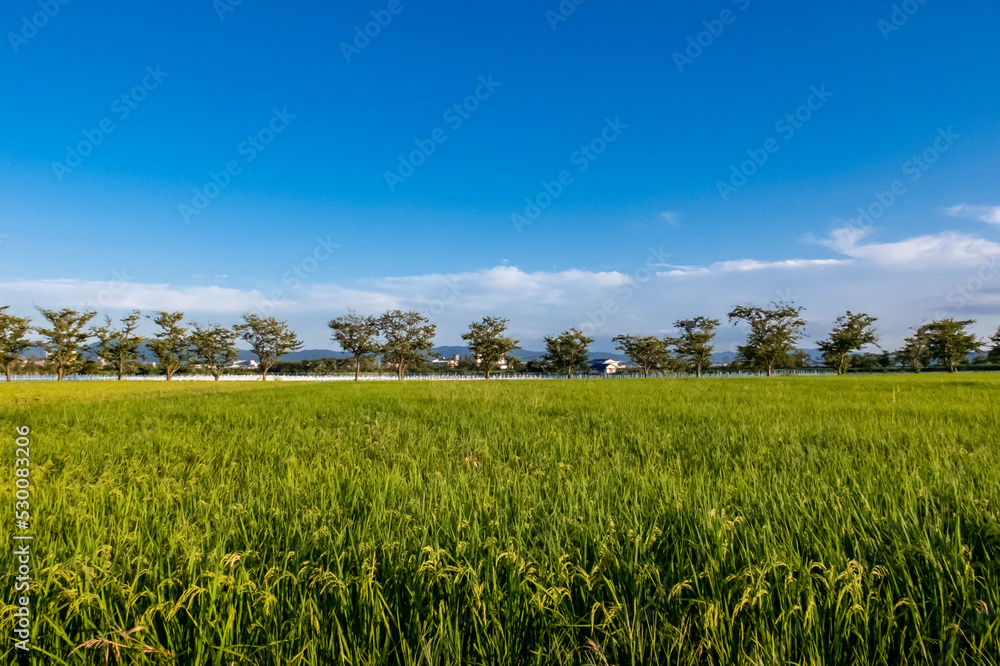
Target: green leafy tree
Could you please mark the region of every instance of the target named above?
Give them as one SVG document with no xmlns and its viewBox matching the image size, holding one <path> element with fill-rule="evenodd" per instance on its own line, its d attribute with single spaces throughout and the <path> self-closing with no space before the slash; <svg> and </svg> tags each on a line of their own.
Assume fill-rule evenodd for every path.
<svg viewBox="0 0 1000 666">
<path fill-rule="evenodd" d="M 891 357 L 886 366 L 885 353 L 864 353 L 851 355 L 849 359 L 850 367 L 857 370 L 864 371 L 877 371 L 892 365 Z"/>
<path fill-rule="evenodd" d="M 802 349 L 794 349 L 791 353 L 787 354 L 783 359 L 779 361 L 777 367 L 785 369 L 798 369 L 810 367 L 812 364 L 812 360 L 808 353 Z"/>
<path fill-rule="evenodd" d="M 920 373 L 922 369 L 930 364 L 933 358 L 930 349 L 930 334 L 928 330 L 928 325 L 923 325 L 915 329 L 913 335 L 904 339 L 903 347 L 895 353 L 897 360 L 909 367 L 916 373 Z"/>
<path fill-rule="evenodd" d="M 101 360 L 115 368 L 117 378 L 120 382 L 126 373 L 134 373 L 140 357 L 140 346 L 144 338 L 136 334 L 142 313 L 138 310 L 133 310 L 130 314 L 120 319 L 121 329 L 113 329 L 113 322 L 110 316 L 106 317 L 104 326 L 92 328 L 91 333 L 98 341 L 97 355 Z"/>
<path fill-rule="evenodd" d="M 217 324 L 203 327 L 194 322 L 190 336 L 191 356 L 193 361 L 207 368 L 217 382 L 225 371 L 225 366 L 239 359 L 239 353 L 236 344 L 237 334 L 234 330 Z"/>
<path fill-rule="evenodd" d="M 347 314 L 330 321 L 328 325 L 333 330 L 332 339 L 337 342 L 343 351 L 351 354 L 354 361 L 355 381 L 359 379 L 363 358 L 372 357 L 380 351 L 378 319 L 372 316 L 362 316 L 349 309 Z"/>
<path fill-rule="evenodd" d="M 987 363 L 1000 364 L 1000 327 L 989 339 L 992 345 L 987 355 Z"/>
<path fill-rule="evenodd" d="M 616 348 L 628 355 L 632 362 L 641 368 L 644 376 L 648 378 L 652 370 L 666 367 L 670 361 L 669 345 L 672 339 L 661 339 L 654 336 L 618 335 L 612 339 L 616 344 Z"/>
<path fill-rule="evenodd" d="M 78 311 L 70 309 L 52 310 L 37 308 L 51 328 L 36 328 L 37 333 L 44 337 L 41 346 L 46 352 L 47 358 L 56 370 L 58 381 L 62 381 L 66 374 L 73 372 L 83 367 L 82 348 L 91 335 L 85 328 L 91 319 L 96 315 L 95 311 Z"/>
<path fill-rule="evenodd" d="M 505 335 L 509 322 L 507 318 L 493 317 L 485 317 L 481 321 L 470 324 L 469 331 L 462 335 L 462 339 L 469 342 L 469 348 L 473 359 L 477 360 L 480 368 L 484 370 L 487 381 L 493 367 L 507 358 L 507 354 L 518 347 L 519 341 Z"/>
<path fill-rule="evenodd" d="M 585 370 L 587 366 L 589 345 L 595 341 L 576 328 L 573 328 L 556 336 L 548 336 L 544 338 L 546 346 L 545 362 L 555 368 L 566 372 L 567 378 L 571 378 L 575 369 Z"/>
<path fill-rule="evenodd" d="M 157 359 L 159 364 L 164 370 L 166 374 L 166 380 L 170 381 L 175 373 L 186 363 L 190 360 L 190 341 L 187 328 L 181 325 L 184 316 L 183 312 L 173 312 L 159 311 L 153 316 L 149 316 L 160 329 L 156 336 L 146 343 Z"/>
<path fill-rule="evenodd" d="M 510 372 L 519 373 L 523 372 L 525 369 L 525 364 L 519 357 L 512 355 L 507 357 L 508 369 Z"/>
<path fill-rule="evenodd" d="M 819 342 L 817 346 L 822 353 L 826 365 L 835 369 L 837 375 L 844 375 L 847 371 L 851 364 L 852 353 L 860 350 L 867 345 L 877 345 L 878 337 L 874 329 L 874 322 L 878 319 L 863 313 L 853 313 L 849 311 L 838 317 L 828 339 Z"/>
<path fill-rule="evenodd" d="M 967 361 L 968 354 L 979 351 L 983 343 L 973 334 L 965 329 L 974 324 L 976 320 L 969 320 L 957 321 L 950 318 L 935 321 L 926 326 L 930 337 L 929 344 L 930 355 L 934 358 L 939 365 L 947 368 L 949 372 L 956 372 L 959 366 Z"/>
<path fill-rule="evenodd" d="M 543 356 L 538 358 L 528 360 L 524 365 L 523 372 L 545 374 L 550 372 L 551 368 L 550 366 Z"/>
<path fill-rule="evenodd" d="M 663 372 L 675 374 L 681 374 L 690 372 L 694 368 L 689 359 L 680 356 L 669 352 L 670 348 L 676 346 L 679 338 L 667 337 L 663 341 L 669 351 L 665 361 L 660 368 Z"/>
<path fill-rule="evenodd" d="M 803 308 L 790 303 L 780 303 L 772 302 L 767 309 L 751 305 L 737 306 L 728 315 L 731 322 L 745 321 L 750 327 L 746 344 L 737 348 L 737 359 L 751 368 L 764 371 L 770 377 L 778 364 L 783 362 L 795 349 L 805 323 L 801 316 Z"/>
<path fill-rule="evenodd" d="M 687 360 L 690 365 L 696 372 L 697 376 L 701 377 L 704 368 L 710 367 L 714 347 L 713 343 L 717 329 L 720 324 L 720 320 L 699 316 L 692 319 L 675 321 L 674 325 L 681 333 L 674 343 L 679 356 Z"/>
<path fill-rule="evenodd" d="M 250 345 L 254 354 L 258 356 L 262 377 L 262 381 L 266 381 L 267 375 L 270 369 L 278 359 L 291 352 L 301 349 L 303 345 L 296 334 L 288 325 L 286 321 L 279 320 L 273 317 L 262 317 L 254 313 L 247 313 L 241 316 L 244 323 L 238 324 L 234 327 L 235 332 Z"/>
<path fill-rule="evenodd" d="M 3 368 L 8 382 L 12 381 L 12 366 L 32 344 L 26 337 L 30 329 L 30 318 L 19 317 L 8 313 L 9 306 L 0 306 L 0 364 Z"/>
<path fill-rule="evenodd" d="M 383 362 L 390 364 L 396 368 L 398 379 L 403 381 L 408 367 L 425 363 L 428 357 L 436 355 L 432 350 L 436 327 L 426 317 L 414 311 L 391 310 L 381 315 L 378 320 L 378 327 L 383 340 L 381 349 Z"/>
</svg>

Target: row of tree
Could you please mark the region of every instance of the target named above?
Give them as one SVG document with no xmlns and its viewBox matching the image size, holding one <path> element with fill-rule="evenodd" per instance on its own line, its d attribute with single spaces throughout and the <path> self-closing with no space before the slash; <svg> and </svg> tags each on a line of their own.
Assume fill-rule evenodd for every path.
<svg viewBox="0 0 1000 666">
<path fill-rule="evenodd" d="M 138 334 L 142 313 L 136 309 L 116 323 L 107 316 L 104 325 L 87 327 L 97 312 L 67 309 L 53 310 L 38 308 L 46 324 L 32 327 L 30 319 L 8 314 L 9 306 L 0 306 L 0 364 L 10 382 L 12 367 L 30 347 L 41 347 L 60 380 L 84 366 L 86 355 L 93 355 L 115 369 L 119 380 L 135 371 L 142 358 L 141 344 L 145 343 L 169 381 L 183 366 L 195 364 L 208 369 L 217 381 L 226 366 L 238 359 L 237 338 L 246 341 L 259 359 L 264 376 L 273 364 L 283 355 L 301 348 L 302 344 L 286 322 L 249 313 L 243 315 L 242 322 L 231 328 L 218 325 L 183 324 L 184 313 L 161 311 L 148 316 L 158 328 L 154 337 L 146 338 Z M 36 333 L 39 339 L 29 340 L 29 333 Z"/>
<path fill-rule="evenodd" d="M 797 348 L 806 324 L 802 314 L 804 308 L 790 303 L 772 303 L 767 307 L 744 305 L 735 307 L 727 316 L 732 324 L 743 323 L 749 327 L 746 343 L 737 347 L 737 360 L 743 367 L 772 374 L 776 368 L 796 366 L 795 357 L 805 353 Z M 613 340 L 648 377 L 651 370 L 657 369 L 694 371 L 698 376 L 711 364 L 714 336 L 721 321 L 704 317 L 673 322 L 680 335 L 676 337 L 619 335 Z M 895 354 L 896 358 L 917 372 L 934 363 L 954 373 L 971 353 L 979 352 L 987 344 L 968 331 L 974 320 L 959 321 L 949 318 L 920 325 Z M 837 319 L 827 338 L 817 343 L 825 364 L 839 375 L 845 374 L 857 358 L 857 353 L 867 346 L 879 347 L 879 340 L 874 324 L 878 319 L 868 314 L 847 312 Z M 1000 362 L 1000 328 L 990 339 L 989 362 Z M 575 343 L 579 348 L 592 341 L 574 330 Z M 571 344 L 571 338 L 563 334 L 561 344 Z"/>
<path fill-rule="evenodd" d="M 38 309 L 46 323 L 34 327 L 29 319 L 8 313 L 9 306 L 0 306 L 0 364 L 10 382 L 12 367 L 31 346 L 42 347 L 59 380 L 81 367 L 89 353 L 114 369 L 119 379 L 135 371 L 142 358 L 141 344 L 146 345 L 169 380 L 181 367 L 196 366 L 206 369 L 218 380 L 225 368 L 239 358 L 238 339 L 247 343 L 258 359 L 263 380 L 280 357 L 302 348 L 302 343 L 286 321 L 247 312 L 235 326 L 184 324 L 184 313 L 160 311 L 148 316 L 158 328 L 154 336 L 146 338 L 137 333 L 143 316 L 137 309 L 116 322 L 106 316 L 104 325 L 87 327 L 97 312 Z M 351 357 L 357 381 L 363 364 L 377 358 L 403 379 L 409 369 L 436 355 L 432 349 L 437 326 L 416 311 L 390 310 L 379 316 L 364 316 L 352 311 L 329 322 L 333 340 Z M 775 368 L 793 366 L 805 325 L 802 306 L 775 301 L 766 307 L 740 305 L 727 314 L 730 323 L 748 325 L 747 339 L 736 351 L 740 366 L 773 375 Z M 700 376 L 711 363 L 719 320 L 701 316 L 673 322 L 678 335 L 663 337 L 626 334 L 614 337 L 615 344 L 648 377 L 652 371 L 692 372 Z M 954 373 L 969 355 L 987 345 L 967 330 L 975 321 L 948 318 L 918 326 L 895 357 L 917 372 L 933 363 Z M 874 316 L 848 311 L 837 319 L 827 338 L 817 343 L 827 366 L 844 375 L 865 346 L 879 346 Z M 478 368 L 488 377 L 520 344 L 508 334 L 508 318 L 487 317 L 472 323 L 463 337 Z M 544 365 L 570 376 L 588 367 L 591 338 L 575 327 L 545 339 Z M 1000 329 L 991 338 L 990 362 L 1000 362 Z"/>
</svg>

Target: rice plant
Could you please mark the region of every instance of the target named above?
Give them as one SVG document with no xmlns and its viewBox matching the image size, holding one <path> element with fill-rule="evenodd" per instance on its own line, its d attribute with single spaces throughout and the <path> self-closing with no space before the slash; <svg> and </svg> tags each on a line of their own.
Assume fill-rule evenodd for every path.
<svg viewBox="0 0 1000 666">
<path fill-rule="evenodd" d="M 599 664 L 1000 664 L 1000 410 L 996 409 L 1000 378 L 980 374 L 951 376 L 777 378 L 765 379 L 378 383 L 374 384 L 17 384 L 0 387 L 0 422 L 13 456 L 14 427 L 31 426 L 34 542 L 32 663 L 325 664 Z M 0 610 L 0 634 L 12 635 L 12 592 L 6 592 Z M 14 486 L 4 483 L 0 499 L 13 508 Z M 13 568 L 4 568 L 1 587 L 14 590 Z M 0 533 L 10 545 L 12 522 L 4 520 Z M 9 639 L 2 648 L 6 661 L 17 657 Z"/>
</svg>

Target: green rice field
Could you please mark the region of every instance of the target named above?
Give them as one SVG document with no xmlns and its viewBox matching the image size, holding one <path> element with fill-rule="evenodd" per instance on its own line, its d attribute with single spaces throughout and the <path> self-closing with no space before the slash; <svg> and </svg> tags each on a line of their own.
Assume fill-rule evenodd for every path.
<svg viewBox="0 0 1000 666">
<path fill-rule="evenodd" d="M 17 427 L 30 426 L 32 663 L 299 664 L 599 664 L 1000 664 L 1000 374 L 958 375 L 365 383 L 88 382 L 0 384 L 0 429 L 6 442 L 0 528 L 4 546 L 0 622 L 4 663 L 15 662 L 14 458 Z"/>
</svg>

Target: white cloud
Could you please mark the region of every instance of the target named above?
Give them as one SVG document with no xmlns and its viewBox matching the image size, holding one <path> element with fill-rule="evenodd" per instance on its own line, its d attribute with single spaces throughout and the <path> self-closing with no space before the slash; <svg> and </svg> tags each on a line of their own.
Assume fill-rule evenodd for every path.
<svg viewBox="0 0 1000 666">
<path fill-rule="evenodd" d="M 973 219 L 983 222 L 994 224 L 1000 224 L 1000 206 L 959 204 L 946 209 L 945 213 L 954 217 Z"/>
<path fill-rule="evenodd" d="M 848 254 L 848 251 L 856 247 L 865 238 L 871 233 L 872 227 L 866 227 L 848 226 L 833 229 L 828 238 L 818 240 L 817 242 L 822 245 L 842 254 Z"/>
<path fill-rule="evenodd" d="M 986 258 L 1000 254 L 1000 244 L 976 237 L 949 231 L 937 234 L 921 236 L 890 243 L 863 244 L 859 242 L 864 236 L 852 236 L 848 233 L 835 236 L 829 247 L 835 248 L 844 255 L 878 265 L 918 268 L 958 266 L 970 267 L 979 264 Z"/>
<path fill-rule="evenodd" d="M 750 259 L 717 262 L 705 267 L 691 266 L 673 266 L 667 275 L 671 276 L 692 275 L 710 275 L 728 273 L 741 273 L 766 270 L 795 269 L 823 266 L 833 266 L 846 262 L 839 259 L 829 259 L 809 260 L 797 259 L 774 261 L 761 261 Z"/>
<path fill-rule="evenodd" d="M 578 269 L 528 272 L 513 266 L 500 266 L 472 272 L 375 278 L 344 284 L 305 283 L 296 288 L 282 287 L 270 302 L 262 292 L 209 285 L 186 287 L 158 284 L 72 280 L 11 281 L 0 284 L 1 300 L 23 314 L 31 314 L 35 303 L 46 307 L 92 307 L 113 315 L 135 308 L 145 310 L 183 310 L 194 320 L 233 323 L 243 311 L 258 309 L 289 320 L 311 347 L 330 347 L 327 321 L 351 308 L 363 313 L 376 313 L 392 308 L 413 309 L 427 313 L 438 326 L 438 344 L 457 344 L 470 321 L 489 314 L 509 317 L 513 331 L 527 349 L 540 349 L 542 336 L 573 326 L 585 326 L 597 340 L 595 350 L 612 351 L 610 338 L 622 332 L 659 333 L 669 330 L 674 320 L 702 314 L 722 319 L 734 305 L 792 298 L 807 308 L 808 334 L 814 340 L 825 336 L 833 320 L 847 309 L 874 314 L 887 347 L 897 346 L 909 327 L 939 316 L 978 317 L 983 335 L 1000 325 L 1000 244 L 951 231 L 893 242 L 865 243 L 870 232 L 847 228 L 835 230 L 820 243 L 840 254 L 837 258 L 766 261 L 747 259 L 717 262 L 703 266 L 665 265 L 661 250 L 638 257 L 630 270 L 597 272 Z M 741 333 L 728 324 L 720 330 L 719 349 L 733 348 Z"/>
<path fill-rule="evenodd" d="M 36 304 L 42 307 L 69 307 L 83 309 L 97 309 L 112 308 L 118 310 L 142 309 L 147 310 L 177 310 L 217 314 L 239 313 L 251 307 L 255 299 L 259 300 L 261 296 L 256 292 L 248 292 L 216 286 L 173 287 L 167 284 L 135 283 L 126 280 L 94 281 L 67 279 L 50 279 L 46 280 L 18 280 L 0 283 L 0 292 L 9 299 L 24 304 L 30 309 Z"/>
</svg>

